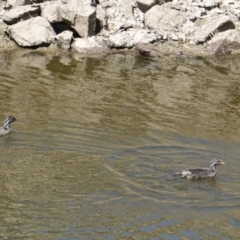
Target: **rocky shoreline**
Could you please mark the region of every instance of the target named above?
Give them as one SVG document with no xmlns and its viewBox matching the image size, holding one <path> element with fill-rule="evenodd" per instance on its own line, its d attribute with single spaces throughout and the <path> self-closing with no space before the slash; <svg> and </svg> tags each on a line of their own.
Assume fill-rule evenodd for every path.
<svg viewBox="0 0 240 240">
<path fill-rule="evenodd" d="M 160 58 L 172 54 L 178 56 L 204 56 L 216 54 L 235 54 L 240 52 L 240 2 L 236 0 L 174 0 L 170 1 L 164 0 L 58 0 L 51 1 L 36 0 L 8 0 L 2 3 L 0 33 L 2 37 L 0 41 L 0 48 L 5 49 L 18 47 L 34 49 L 54 46 L 67 51 L 72 51 L 86 55 L 100 53 L 108 53 L 133 49 L 143 56 L 153 58 Z"/>
</svg>

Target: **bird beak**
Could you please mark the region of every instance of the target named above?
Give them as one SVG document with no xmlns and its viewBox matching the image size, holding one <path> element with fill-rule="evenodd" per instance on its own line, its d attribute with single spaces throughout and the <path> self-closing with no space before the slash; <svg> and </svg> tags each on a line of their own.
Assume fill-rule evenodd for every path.
<svg viewBox="0 0 240 240">
<path fill-rule="evenodd" d="M 222 161 L 221 164 L 222 165 L 226 164 Z"/>
</svg>

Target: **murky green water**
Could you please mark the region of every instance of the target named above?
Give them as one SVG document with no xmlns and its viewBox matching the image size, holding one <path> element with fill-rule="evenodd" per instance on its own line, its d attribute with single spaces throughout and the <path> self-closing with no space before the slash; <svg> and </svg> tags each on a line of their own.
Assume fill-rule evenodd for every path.
<svg viewBox="0 0 240 240">
<path fill-rule="evenodd" d="M 1 188 L 0 201 L 0 237 L 11 239 L 170 239 L 240 239 L 240 196 L 239 192 L 240 166 L 240 70 L 239 57 L 185 60 L 179 59 L 156 61 L 136 57 L 133 53 L 84 58 L 66 53 L 55 54 L 20 51 L 0 54 L 0 120 L 11 114 L 20 120 L 12 124 L 13 133 L 0 139 L 0 184 Z M 218 168 L 218 176 L 214 179 L 199 181 L 191 181 L 183 180 L 173 174 L 185 168 L 202 166 L 207 167 L 214 156 L 222 158 L 227 164 Z"/>
</svg>

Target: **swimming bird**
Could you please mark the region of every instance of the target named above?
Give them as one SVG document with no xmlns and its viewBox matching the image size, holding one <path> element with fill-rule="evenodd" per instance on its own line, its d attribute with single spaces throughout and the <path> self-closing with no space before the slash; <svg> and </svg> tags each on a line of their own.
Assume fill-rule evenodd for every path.
<svg viewBox="0 0 240 240">
<path fill-rule="evenodd" d="M 10 128 L 10 124 L 18 119 L 16 119 L 16 118 L 12 116 L 8 116 L 4 121 L 3 123 L 3 127 L 0 127 L 0 136 L 8 134 L 11 130 Z"/>
<path fill-rule="evenodd" d="M 182 175 L 182 178 L 191 179 L 201 179 L 210 177 L 214 177 L 217 173 L 217 169 L 215 168 L 219 165 L 221 165 L 225 164 L 222 159 L 216 158 L 214 158 L 212 162 L 211 160 L 211 164 L 209 168 L 199 168 L 183 170 L 180 174 Z"/>
</svg>

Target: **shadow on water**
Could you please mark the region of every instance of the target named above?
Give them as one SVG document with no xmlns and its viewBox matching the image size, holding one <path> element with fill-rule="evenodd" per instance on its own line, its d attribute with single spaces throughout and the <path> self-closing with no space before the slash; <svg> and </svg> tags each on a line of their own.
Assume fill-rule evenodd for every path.
<svg viewBox="0 0 240 240">
<path fill-rule="evenodd" d="M 12 239 L 20 238 L 27 239 L 137 239 L 235 239 L 240 238 L 239 223 L 240 215 L 238 187 L 240 166 L 239 155 L 240 144 L 239 133 L 239 62 L 237 57 L 230 56 L 221 58 L 164 60 L 156 61 L 141 58 L 132 53 L 87 57 L 80 57 L 74 54 L 59 52 L 15 51 L 17 52 L 2 52 L 0 59 L 0 72 L 1 86 L 0 90 L 1 120 L 11 113 L 20 120 L 12 125 L 13 130 L 11 134 L 0 139 L 1 156 L 0 163 L 1 205 L 0 236 Z M 227 164 L 219 167 L 216 178 L 202 181 L 187 181 L 173 174 L 189 167 L 208 167 L 210 161 L 215 157 L 221 157 Z"/>
</svg>

